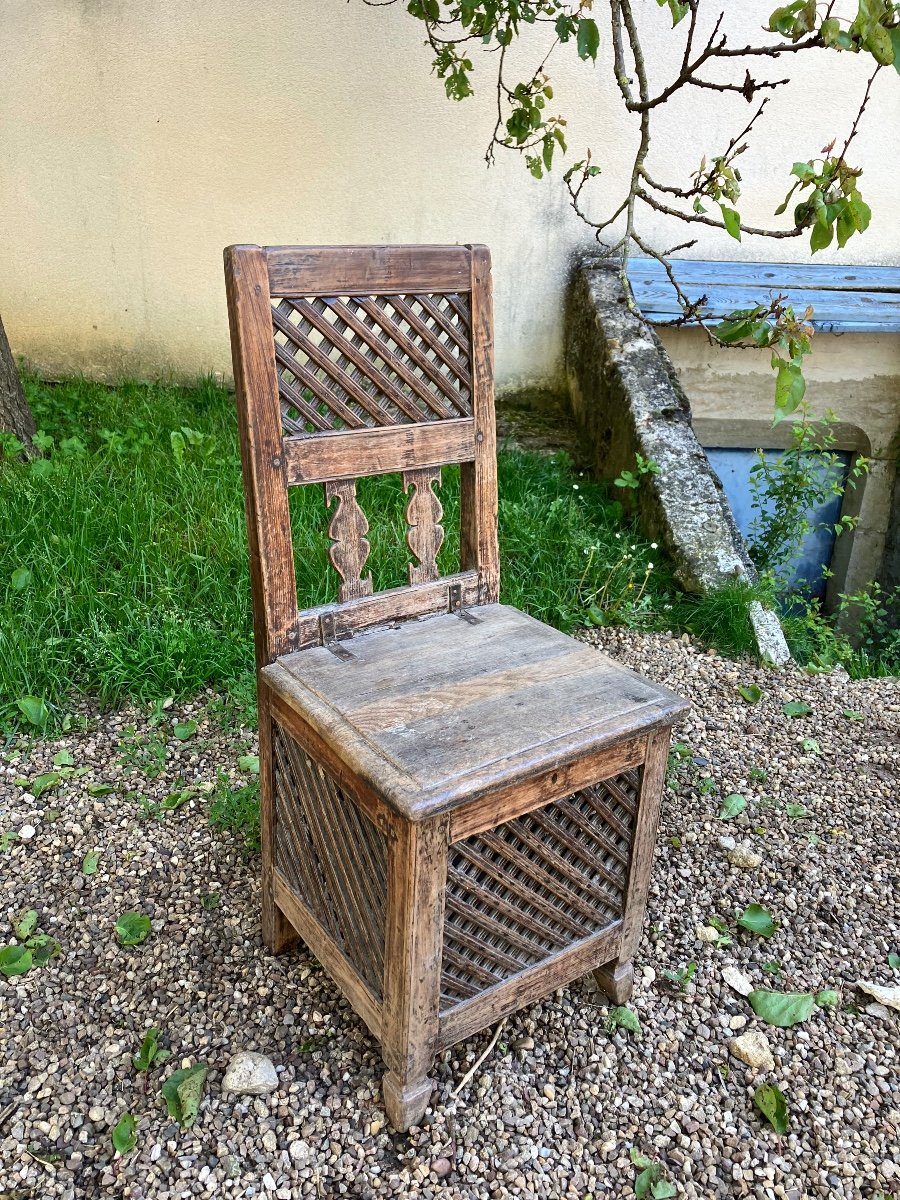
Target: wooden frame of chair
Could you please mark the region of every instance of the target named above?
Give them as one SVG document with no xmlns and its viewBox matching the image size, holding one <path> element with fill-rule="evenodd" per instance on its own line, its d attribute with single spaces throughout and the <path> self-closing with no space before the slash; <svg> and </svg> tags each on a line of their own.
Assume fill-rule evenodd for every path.
<svg viewBox="0 0 900 1200">
<path fill-rule="evenodd" d="M 619 1004 L 630 994 L 634 952 L 646 903 L 671 725 L 686 708 L 676 696 L 651 686 L 639 710 L 606 721 L 602 743 L 559 742 L 512 781 L 485 767 L 455 789 L 420 787 L 311 688 L 300 687 L 289 666 L 331 651 L 346 655 L 343 639 L 374 645 L 379 626 L 439 614 L 498 613 L 499 573 L 490 257 L 482 246 L 267 248 L 235 245 L 224 252 L 245 490 L 259 693 L 263 938 L 276 954 L 302 937 L 379 1041 L 388 1070 L 383 1090 L 389 1118 L 401 1130 L 420 1120 L 431 1096 L 430 1066 L 435 1053 L 590 970 Z M 376 594 L 365 570 L 367 525 L 354 493 L 356 477 L 402 471 L 412 556 L 407 586 Z M 298 609 L 287 487 L 321 482 L 333 510 L 331 559 L 341 579 L 338 602 L 302 612 Z M 460 463 L 460 570 L 450 577 L 437 574 L 441 511 L 433 487 L 443 464 Z"/>
</svg>

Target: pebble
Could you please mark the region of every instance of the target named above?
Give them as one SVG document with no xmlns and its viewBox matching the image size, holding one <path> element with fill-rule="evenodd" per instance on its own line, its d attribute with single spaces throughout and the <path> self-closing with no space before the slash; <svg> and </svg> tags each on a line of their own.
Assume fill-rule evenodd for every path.
<svg viewBox="0 0 900 1200">
<path fill-rule="evenodd" d="M 728 1047 L 732 1055 L 752 1068 L 757 1072 L 768 1072 L 774 1069 L 775 1064 L 768 1038 L 762 1032 L 753 1030 L 729 1040 Z"/>
<path fill-rule="evenodd" d="M 226 1093 L 259 1096 L 271 1093 L 279 1087 L 278 1075 L 271 1060 L 265 1056 L 255 1052 L 243 1050 L 234 1055 L 231 1059 L 222 1082 L 222 1091 Z"/>
<path fill-rule="evenodd" d="M 742 996 L 748 996 L 754 989 L 754 985 L 748 976 L 737 968 L 732 966 L 727 966 L 722 969 L 722 977 L 724 982 L 733 990 Z"/>
<path fill-rule="evenodd" d="M 754 850 L 749 842 L 744 841 L 736 845 L 734 849 L 730 850 L 727 855 L 728 860 L 732 865 L 742 869 L 749 870 L 757 868 L 763 862 L 763 856 Z"/>
<path fill-rule="evenodd" d="M 433 1173 L 440 1177 L 444 1177 L 450 1174 L 453 1168 L 451 1161 L 445 1157 L 440 1157 L 431 1162 L 430 1168 Z"/>
<path fill-rule="evenodd" d="M 18 836 L 20 840 L 25 842 L 29 841 L 35 837 L 36 831 L 35 827 L 30 824 L 23 824 L 18 831 Z"/>
</svg>

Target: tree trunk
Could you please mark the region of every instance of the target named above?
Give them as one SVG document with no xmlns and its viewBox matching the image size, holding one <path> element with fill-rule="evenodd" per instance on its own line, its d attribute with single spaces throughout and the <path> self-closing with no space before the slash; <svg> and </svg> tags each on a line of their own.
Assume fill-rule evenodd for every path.
<svg viewBox="0 0 900 1200">
<path fill-rule="evenodd" d="M 10 432 L 31 450 L 32 445 L 32 436 L 36 430 L 34 419 L 28 405 L 4 328 L 0 318 L 0 432 Z"/>
</svg>

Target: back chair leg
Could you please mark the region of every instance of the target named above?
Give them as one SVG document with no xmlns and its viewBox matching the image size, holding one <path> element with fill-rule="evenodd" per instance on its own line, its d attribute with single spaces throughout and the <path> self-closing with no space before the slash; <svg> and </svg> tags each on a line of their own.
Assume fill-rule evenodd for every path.
<svg viewBox="0 0 900 1200">
<path fill-rule="evenodd" d="M 633 965 L 630 961 L 626 962 L 613 961 L 598 968 L 593 971 L 593 976 L 597 985 L 614 1004 L 623 1005 L 630 999 L 633 989 Z"/>
<path fill-rule="evenodd" d="M 259 756 L 260 766 L 260 833 L 262 866 L 261 887 L 261 921 L 263 942 L 271 953 L 279 954 L 293 947 L 299 939 L 299 935 L 276 904 L 274 897 L 275 834 L 274 771 L 272 739 L 272 720 L 269 709 L 268 689 L 261 685 L 258 689 Z"/>
<path fill-rule="evenodd" d="M 387 1118 L 401 1132 L 420 1122 L 429 1103 L 433 1085 L 428 1076 L 436 1049 L 439 1025 L 440 980 L 447 856 L 446 820 L 442 818 L 422 825 L 397 824 L 389 843 L 388 886 L 382 1048 L 388 1071 L 382 1084 Z"/>
</svg>

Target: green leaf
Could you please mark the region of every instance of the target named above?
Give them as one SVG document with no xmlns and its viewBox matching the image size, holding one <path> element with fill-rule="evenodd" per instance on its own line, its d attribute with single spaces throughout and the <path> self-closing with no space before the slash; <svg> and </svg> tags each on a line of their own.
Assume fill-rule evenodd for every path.
<svg viewBox="0 0 900 1200">
<path fill-rule="evenodd" d="M 759 702 L 763 693 L 761 688 L 754 683 L 749 685 L 740 685 L 737 689 L 739 695 L 749 704 L 754 705 Z"/>
<path fill-rule="evenodd" d="M 746 799 L 742 794 L 733 793 L 723 799 L 718 815 L 718 819 L 723 820 L 729 820 L 734 818 L 740 814 L 746 807 L 747 803 Z"/>
<path fill-rule="evenodd" d="M 812 253 L 828 247 L 832 242 L 834 235 L 834 230 L 830 223 L 824 224 L 817 220 L 812 229 L 810 237 L 810 245 Z"/>
<path fill-rule="evenodd" d="M 880 24 L 874 23 L 866 31 L 863 40 L 865 46 L 880 65 L 893 65 L 895 60 L 895 47 L 891 33 Z"/>
<path fill-rule="evenodd" d="M 38 921 L 38 914 L 36 910 L 32 909 L 22 913 L 21 916 L 11 922 L 12 929 L 17 939 L 21 941 L 27 940 L 36 929 Z"/>
<path fill-rule="evenodd" d="M 674 1184 L 667 1180 L 661 1180 L 655 1182 L 651 1188 L 651 1195 L 654 1200 L 666 1200 L 677 1195 L 677 1190 Z"/>
<path fill-rule="evenodd" d="M 782 974 L 782 968 L 780 963 L 776 960 L 768 960 L 766 963 L 762 964 L 762 970 L 770 974 L 777 976 Z"/>
<path fill-rule="evenodd" d="M 806 389 L 806 385 L 799 362 L 776 358 L 774 364 L 777 372 L 775 394 L 776 422 L 788 416 L 795 411 L 802 401 Z"/>
<path fill-rule="evenodd" d="M 250 773 L 258 775 L 260 770 L 259 755 L 243 755 L 238 760 L 238 766 L 240 770 Z"/>
<path fill-rule="evenodd" d="M 112 1143 L 118 1154 L 125 1155 L 135 1147 L 137 1140 L 136 1121 L 131 1114 L 125 1113 L 119 1120 L 112 1131 Z"/>
<path fill-rule="evenodd" d="M 890 30 L 890 35 L 893 48 L 893 64 L 896 70 L 900 73 L 900 26 L 897 26 Z"/>
<path fill-rule="evenodd" d="M 740 216 L 737 211 L 722 204 L 720 204 L 721 213 L 725 228 L 731 237 L 740 242 L 741 240 L 741 233 Z"/>
<path fill-rule="evenodd" d="M 858 711 L 849 709 L 844 709 L 842 712 L 842 716 L 848 720 L 857 721 L 861 721 L 865 719 L 864 714 Z"/>
<path fill-rule="evenodd" d="M 802 803 L 790 802 L 785 804 L 785 811 L 788 817 L 795 819 L 802 819 L 813 815 Z"/>
<path fill-rule="evenodd" d="M 36 799 L 57 785 L 62 780 L 62 776 L 56 771 L 51 771 L 38 776 L 30 782 L 29 789 Z"/>
<path fill-rule="evenodd" d="M 116 921 L 115 930 L 120 944 L 128 946 L 139 945 L 146 939 L 151 930 L 151 921 L 148 916 L 135 912 L 126 912 Z"/>
<path fill-rule="evenodd" d="M 33 965 L 32 951 L 22 945 L 7 945 L 0 948 L 0 974 L 8 978 L 25 974 Z"/>
<path fill-rule="evenodd" d="M 764 938 L 771 937 L 776 931 L 776 927 L 769 912 L 759 904 L 755 903 L 749 905 L 738 919 L 738 924 L 744 928 Z"/>
<path fill-rule="evenodd" d="M 642 1154 L 633 1146 L 630 1151 L 630 1159 L 633 1165 L 641 1169 L 646 1169 L 650 1168 L 654 1165 L 652 1161 Z"/>
<path fill-rule="evenodd" d="M 640 1037 L 641 1029 L 639 1019 L 636 1013 L 626 1006 L 619 1006 L 611 1009 L 606 1022 L 606 1030 L 611 1033 L 618 1028 L 623 1028 Z"/>
<path fill-rule="evenodd" d="M 828 1008 L 835 1008 L 839 1004 L 840 998 L 838 992 L 832 989 L 824 989 L 815 994 L 815 1002 L 819 1007 Z"/>
<path fill-rule="evenodd" d="M 43 729 L 49 720 L 49 710 L 43 699 L 32 696 L 25 696 L 16 701 L 17 707 L 27 721 L 33 725 Z"/>
<path fill-rule="evenodd" d="M 888 954 L 887 960 L 889 965 L 893 970 L 900 971 L 900 954 L 893 952 Z"/>
<path fill-rule="evenodd" d="M 207 1063 L 199 1063 L 192 1067 L 174 1071 L 162 1085 L 161 1092 L 166 1102 L 169 1115 L 184 1129 L 189 1128 L 195 1121 L 203 1094 L 208 1068 Z"/>
<path fill-rule="evenodd" d="M 102 852 L 98 850 L 91 850 L 85 856 L 82 865 L 82 873 L 86 876 L 91 876 L 96 873 L 98 865 Z"/>
<path fill-rule="evenodd" d="M 802 740 L 801 745 L 802 750 L 806 753 L 817 755 L 821 753 L 821 749 L 817 740 L 813 738 L 806 738 Z"/>
<path fill-rule="evenodd" d="M 814 996 L 809 993 L 782 993 L 766 990 L 755 990 L 749 994 L 748 999 L 756 1015 L 768 1024 L 776 1027 L 787 1028 L 807 1020 L 815 1008 Z"/>
<path fill-rule="evenodd" d="M 757 1108 L 778 1134 L 783 1135 L 787 1132 L 788 1124 L 788 1113 L 786 1101 L 782 1092 L 774 1085 L 767 1084 L 759 1086 L 754 1094 L 754 1102 Z"/>
<path fill-rule="evenodd" d="M 785 716 L 792 717 L 806 716 L 812 712 L 812 708 L 806 702 L 798 701 L 790 701 L 782 704 L 782 711 Z"/>
<path fill-rule="evenodd" d="M 595 62 L 600 44 L 600 35 L 596 21 L 592 18 L 582 16 L 578 18 L 577 41 L 577 50 L 579 57 L 583 60 L 590 58 Z"/>
<path fill-rule="evenodd" d="M 34 967 L 43 967 L 61 951 L 60 943 L 47 934 L 38 934 L 28 940 L 27 947 L 32 951 Z"/>
<path fill-rule="evenodd" d="M 176 739 L 182 742 L 189 740 L 195 735 L 198 725 L 197 721 L 193 720 L 175 724 L 173 728 L 173 732 Z"/>
<path fill-rule="evenodd" d="M 200 896 L 200 903 L 202 908 L 207 911 L 211 911 L 215 909 L 219 906 L 221 898 L 220 893 L 207 893 Z"/>
<path fill-rule="evenodd" d="M 170 1056 L 170 1051 L 160 1048 L 158 1044 L 160 1029 L 152 1027 L 147 1030 L 143 1039 L 139 1053 L 131 1058 L 133 1065 L 138 1072 L 147 1072 L 154 1063 L 161 1063 Z"/>
<path fill-rule="evenodd" d="M 17 591 L 22 591 L 29 587 L 32 581 L 32 573 L 27 567 L 19 567 L 13 571 L 10 577 L 10 583 L 13 589 Z"/>
<path fill-rule="evenodd" d="M 89 783 L 86 789 L 90 796 L 99 796 L 113 793 L 116 789 L 114 785 L 99 783 Z"/>
<path fill-rule="evenodd" d="M 75 766 L 75 761 L 68 749 L 62 749 L 53 756 L 53 766 L 58 767 Z"/>
</svg>

